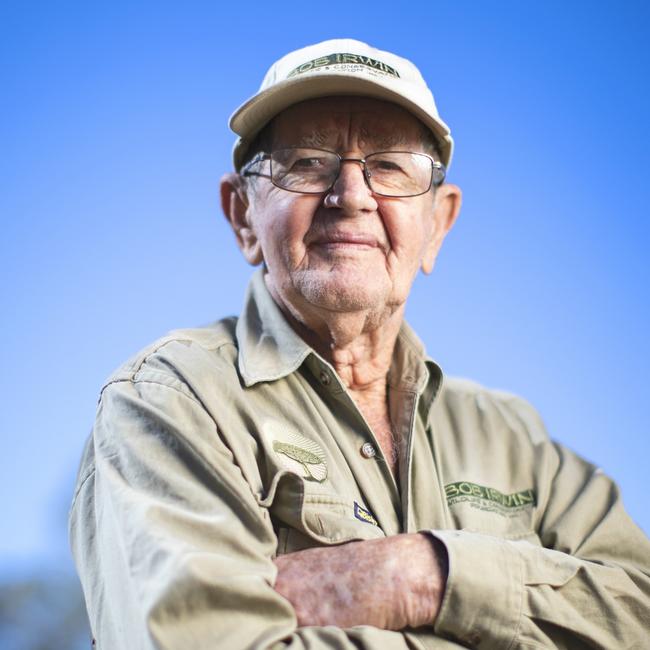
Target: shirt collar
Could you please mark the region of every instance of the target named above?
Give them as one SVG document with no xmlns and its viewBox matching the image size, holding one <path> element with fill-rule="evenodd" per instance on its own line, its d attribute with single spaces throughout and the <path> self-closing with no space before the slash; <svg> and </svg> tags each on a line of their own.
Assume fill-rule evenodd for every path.
<svg viewBox="0 0 650 650">
<path fill-rule="evenodd" d="M 253 275 L 248 287 L 243 311 L 236 325 L 236 335 L 238 346 L 238 363 L 240 373 L 247 387 L 259 382 L 276 380 L 294 372 L 313 351 L 295 332 L 288 323 L 267 289 L 264 277 L 264 272 L 261 267 Z"/>
<path fill-rule="evenodd" d="M 247 291 L 244 308 L 236 327 L 239 371 L 247 388 L 259 382 L 274 381 L 290 374 L 299 368 L 308 356 L 314 355 L 323 363 L 327 364 L 291 327 L 266 287 L 264 272 L 260 267 L 252 277 Z M 442 385 L 442 371 L 435 361 L 426 355 L 423 344 L 407 323 L 403 322 L 396 342 L 393 360 L 388 376 L 390 388 L 423 393 L 424 401 L 430 404 Z"/>
</svg>

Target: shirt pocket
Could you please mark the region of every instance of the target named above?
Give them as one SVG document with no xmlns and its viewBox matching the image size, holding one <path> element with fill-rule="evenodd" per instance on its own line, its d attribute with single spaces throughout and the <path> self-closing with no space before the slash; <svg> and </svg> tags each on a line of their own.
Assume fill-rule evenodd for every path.
<svg viewBox="0 0 650 650">
<path fill-rule="evenodd" d="M 540 546 L 541 542 L 535 530 L 535 518 L 536 498 L 533 490 L 504 494 L 496 490 L 468 482 L 447 484 L 445 489 L 449 513 L 453 528 L 510 540 L 525 540 Z"/>
<path fill-rule="evenodd" d="M 478 516 L 474 513 L 463 513 L 466 515 L 457 518 L 458 523 L 455 529 L 473 533 L 477 533 L 511 541 L 526 541 L 537 546 L 542 546 L 541 540 L 534 528 L 530 516 L 510 517 L 505 517 L 497 519 L 489 518 L 485 516 Z"/>
<path fill-rule="evenodd" d="M 385 533 L 378 525 L 371 514 L 360 500 L 347 495 L 338 494 L 318 484 L 311 483 L 291 472 L 280 472 L 274 479 L 268 494 L 260 504 L 268 507 L 278 535 L 277 555 L 314 547 L 334 545 L 357 540 L 375 539 L 385 537 Z"/>
</svg>

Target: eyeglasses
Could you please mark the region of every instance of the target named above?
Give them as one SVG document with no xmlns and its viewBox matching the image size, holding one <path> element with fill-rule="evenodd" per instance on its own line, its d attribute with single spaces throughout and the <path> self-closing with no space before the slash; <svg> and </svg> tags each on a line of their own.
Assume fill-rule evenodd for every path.
<svg viewBox="0 0 650 650">
<path fill-rule="evenodd" d="M 241 173 L 245 176 L 267 176 L 275 186 L 288 191 L 307 194 L 319 194 L 327 192 L 333 187 L 339 175 L 343 162 L 354 162 L 362 165 L 365 180 L 369 188 L 374 194 L 389 197 L 414 197 L 428 192 L 432 185 L 439 186 L 444 180 L 446 171 L 444 166 L 427 154 L 402 151 L 377 152 L 368 155 L 364 158 L 344 158 L 335 152 L 314 148 L 295 147 L 278 149 L 270 153 L 260 153 L 244 166 Z M 270 160 L 270 171 L 269 175 L 254 171 L 250 168 L 265 160 Z"/>
</svg>

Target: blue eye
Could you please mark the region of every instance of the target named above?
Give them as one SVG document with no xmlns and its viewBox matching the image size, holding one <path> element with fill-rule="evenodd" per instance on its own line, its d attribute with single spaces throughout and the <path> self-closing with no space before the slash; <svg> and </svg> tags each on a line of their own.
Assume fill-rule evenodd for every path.
<svg viewBox="0 0 650 650">
<path fill-rule="evenodd" d="M 303 158 L 298 159 L 293 163 L 292 167 L 302 169 L 314 169 L 323 166 L 324 162 L 321 158 L 313 157 Z"/>
<path fill-rule="evenodd" d="M 398 165 L 391 161 L 385 161 L 383 160 L 378 162 L 378 166 L 382 169 L 389 170 L 399 170 L 401 169 Z"/>
<path fill-rule="evenodd" d="M 382 173 L 399 172 L 403 172 L 403 167 L 396 162 L 395 160 L 387 158 L 373 158 L 368 163 L 369 170 L 371 174 Z"/>
</svg>

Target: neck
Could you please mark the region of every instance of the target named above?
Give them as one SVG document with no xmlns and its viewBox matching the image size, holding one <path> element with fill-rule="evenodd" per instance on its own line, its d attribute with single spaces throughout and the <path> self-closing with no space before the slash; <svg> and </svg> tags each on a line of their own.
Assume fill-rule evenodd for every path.
<svg viewBox="0 0 650 650">
<path fill-rule="evenodd" d="M 296 332 L 325 359 L 330 362 L 345 385 L 352 393 L 369 398 L 385 399 L 387 375 L 392 361 L 393 352 L 398 333 L 402 323 L 405 305 L 385 306 L 378 310 L 369 309 L 350 312 L 341 312 L 315 308 L 300 311 L 280 298 L 273 289 L 269 287 L 274 298 Z"/>
</svg>

